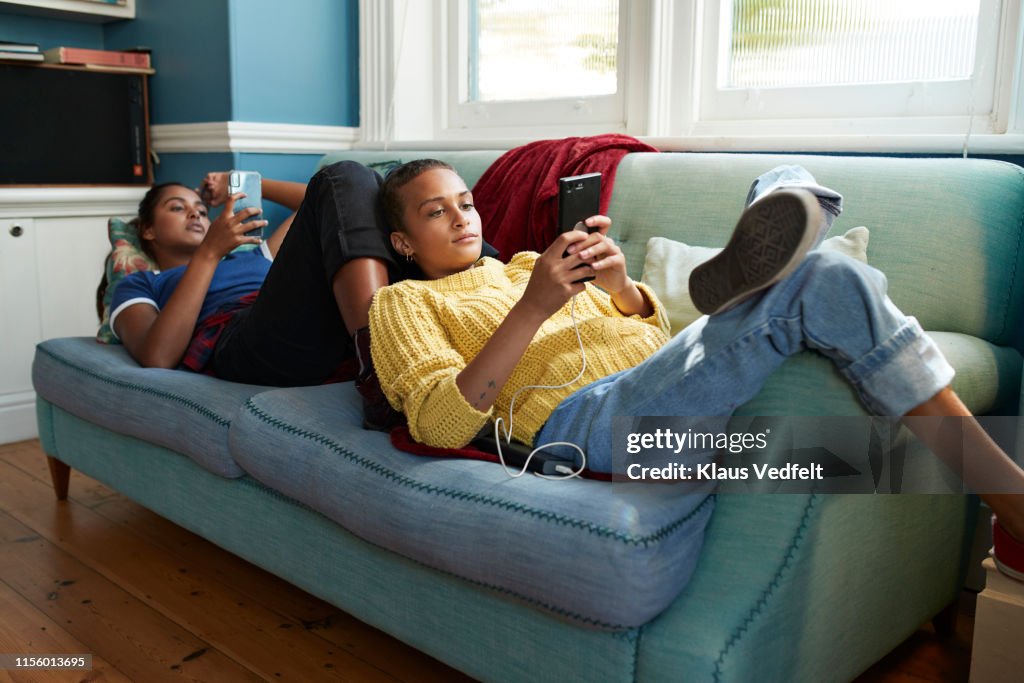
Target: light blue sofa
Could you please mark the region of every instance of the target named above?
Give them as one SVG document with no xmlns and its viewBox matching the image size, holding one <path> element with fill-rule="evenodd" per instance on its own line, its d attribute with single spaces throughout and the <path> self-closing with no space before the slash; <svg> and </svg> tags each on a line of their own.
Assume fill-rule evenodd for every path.
<svg viewBox="0 0 1024 683">
<path fill-rule="evenodd" d="M 41 440 L 59 478 L 64 465 L 81 470 L 180 524 L 476 678 L 498 681 L 846 681 L 856 676 L 953 601 L 959 592 L 975 507 L 968 497 L 949 495 L 718 495 L 695 570 L 684 551 L 700 541 L 700 517 L 711 513 L 711 501 L 691 509 L 657 486 L 637 491 L 616 484 L 508 479 L 491 463 L 422 458 L 394 451 L 384 435 L 360 430 L 358 399 L 350 384 L 285 390 L 234 384 L 181 372 L 141 369 L 121 349 L 71 337 L 41 343 L 34 366 Z M 983 161 L 708 154 L 631 154 L 620 165 L 609 213 L 634 277 L 640 277 L 647 239 L 656 234 L 710 246 L 724 245 L 753 176 L 778 163 L 800 163 L 847 196 L 847 209 L 833 231 L 864 224 L 871 229 L 870 262 L 888 274 L 892 298 L 931 331 L 958 372 L 954 386 L 977 413 L 1017 414 L 1021 372 L 1020 314 L 1024 300 L 1024 177 L 1015 165 Z M 824 358 L 808 352 L 790 359 L 741 413 L 749 415 L 863 415 L 852 392 Z M 453 163 L 471 185 L 500 152 L 394 152 L 345 152 L 323 159 L 374 162 L 434 155 Z"/>
</svg>

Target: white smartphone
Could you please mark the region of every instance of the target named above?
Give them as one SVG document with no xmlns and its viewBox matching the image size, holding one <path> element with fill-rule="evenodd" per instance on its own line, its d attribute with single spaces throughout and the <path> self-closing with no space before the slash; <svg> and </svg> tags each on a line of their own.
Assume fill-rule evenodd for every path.
<svg viewBox="0 0 1024 683">
<path fill-rule="evenodd" d="M 235 203 L 234 209 L 236 213 L 246 208 L 255 207 L 262 211 L 261 196 L 261 177 L 259 173 L 254 171 L 247 171 L 231 170 L 228 175 L 228 194 L 233 195 L 240 192 L 246 195 Z M 245 233 L 250 236 L 264 237 L 263 227 L 259 227 Z M 249 223 L 256 220 L 262 220 L 262 214 L 258 214 L 245 219 L 244 223 Z"/>
</svg>

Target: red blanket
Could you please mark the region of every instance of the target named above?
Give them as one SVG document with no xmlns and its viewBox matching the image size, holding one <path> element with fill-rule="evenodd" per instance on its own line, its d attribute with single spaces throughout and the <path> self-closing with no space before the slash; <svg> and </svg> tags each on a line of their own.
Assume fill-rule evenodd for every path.
<svg viewBox="0 0 1024 683">
<path fill-rule="evenodd" d="M 597 136 L 538 141 L 509 151 L 492 164 L 473 188 L 474 200 L 482 219 L 484 238 L 500 252 L 500 259 L 507 260 L 518 251 L 544 251 L 556 237 L 558 178 L 594 172 L 602 172 L 600 208 L 602 214 L 606 213 L 612 192 L 617 166 L 623 156 L 631 152 L 658 152 L 655 148 L 627 135 L 606 134 Z"/>
</svg>

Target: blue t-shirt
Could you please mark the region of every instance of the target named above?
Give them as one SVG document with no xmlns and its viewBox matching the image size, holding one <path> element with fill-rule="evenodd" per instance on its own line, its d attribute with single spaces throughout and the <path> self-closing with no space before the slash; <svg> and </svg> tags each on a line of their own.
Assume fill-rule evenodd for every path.
<svg viewBox="0 0 1024 683">
<path fill-rule="evenodd" d="M 245 295 L 260 288 L 270 267 L 272 258 L 264 242 L 256 249 L 230 254 L 218 264 L 203 303 L 197 322 L 201 321 L 228 303 L 236 301 Z M 186 266 L 180 266 L 162 272 L 140 271 L 127 276 L 116 285 L 111 301 L 110 327 L 114 331 L 116 318 L 125 308 L 138 303 L 148 303 L 159 311 L 165 306 L 183 276 Z"/>
</svg>

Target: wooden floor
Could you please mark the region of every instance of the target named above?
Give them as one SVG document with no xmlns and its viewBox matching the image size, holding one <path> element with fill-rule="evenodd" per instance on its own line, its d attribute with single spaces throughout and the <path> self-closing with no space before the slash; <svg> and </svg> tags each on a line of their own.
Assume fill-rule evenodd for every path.
<svg viewBox="0 0 1024 683">
<path fill-rule="evenodd" d="M 57 503 L 51 489 L 46 460 L 36 440 L 0 446 L 0 654 L 93 654 L 93 671 L 70 672 L 0 670 L 0 681 L 200 681 L 219 682 L 265 680 L 317 681 L 321 680 L 439 682 L 468 681 L 465 676 L 137 505 L 94 480 L 73 471 L 68 502 Z M 929 629 L 922 630 L 857 680 L 875 682 L 967 681 L 973 618 L 961 616 L 956 637 L 942 638 Z"/>
</svg>

